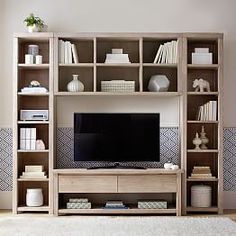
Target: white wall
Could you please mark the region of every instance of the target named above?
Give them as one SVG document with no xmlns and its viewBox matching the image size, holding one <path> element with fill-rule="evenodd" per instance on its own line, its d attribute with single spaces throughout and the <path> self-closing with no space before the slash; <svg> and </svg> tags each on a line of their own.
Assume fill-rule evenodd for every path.
<svg viewBox="0 0 236 236">
<path fill-rule="evenodd" d="M 23 20 L 29 13 L 33 12 L 41 17 L 48 23 L 50 31 L 77 32 L 157 32 L 180 32 L 189 31 L 202 32 L 206 31 L 221 32 L 225 32 L 225 54 L 224 58 L 225 68 L 224 72 L 225 82 L 224 90 L 225 94 L 224 101 L 224 127 L 236 127 L 236 112 L 235 105 L 236 95 L 235 91 L 236 83 L 235 77 L 236 73 L 236 29 L 235 25 L 236 19 L 235 11 L 236 7 L 236 0 L 177 0 L 173 1 L 169 0 L 150 0 L 146 1 L 140 0 L 121 0 L 117 1 L 105 0 L 96 1 L 92 0 L 88 0 L 84 1 L 80 0 L 42 0 L 38 1 L 26 0 L 0 0 L 0 20 L 1 24 L 0 31 L 1 35 L 0 40 L 0 121 L 0 127 L 11 127 L 12 101 L 12 40 L 13 32 L 20 32 L 25 31 Z M 127 110 L 136 103 L 138 106 L 140 100 L 135 101 L 132 97 L 127 103 L 123 104 L 122 109 Z M 62 119 L 60 122 L 63 126 L 70 124 Z M 150 107 L 155 107 L 155 101 L 151 101 Z M 176 107 L 170 108 L 175 115 Z M 82 106 L 86 107 L 86 101 L 82 101 Z M 146 103 L 142 102 L 144 110 Z M 90 103 L 91 109 L 94 105 Z M 5 21 L 1 18 L 5 16 Z M 170 120 L 166 123 L 174 122 Z M 111 104 L 114 100 L 110 100 Z"/>
</svg>

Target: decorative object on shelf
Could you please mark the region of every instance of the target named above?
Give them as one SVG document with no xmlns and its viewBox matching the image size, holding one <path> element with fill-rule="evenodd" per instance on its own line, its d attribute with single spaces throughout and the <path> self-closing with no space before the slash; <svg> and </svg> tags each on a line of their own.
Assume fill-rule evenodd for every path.
<svg viewBox="0 0 236 236">
<path fill-rule="evenodd" d="M 34 56 L 30 54 L 25 54 L 25 64 L 33 64 L 34 62 Z"/>
<path fill-rule="evenodd" d="M 138 203 L 138 209 L 167 209 L 167 201 L 163 200 L 139 200 Z"/>
<path fill-rule="evenodd" d="M 173 165 L 173 163 L 172 162 L 168 162 L 164 164 L 164 169 L 171 170 Z"/>
<path fill-rule="evenodd" d="M 39 32 L 43 31 L 45 24 L 44 22 L 40 17 L 36 16 L 32 13 L 24 20 L 24 24 L 25 22 L 29 33 L 35 32 Z"/>
<path fill-rule="evenodd" d="M 39 46 L 35 44 L 31 44 L 29 45 L 28 46 L 28 54 L 35 56 L 39 55 Z"/>
<path fill-rule="evenodd" d="M 163 64 L 168 63 L 177 63 L 178 59 L 178 41 L 174 40 L 165 43 L 160 45 L 158 49 L 154 60 L 153 63 Z"/>
<path fill-rule="evenodd" d="M 38 207 L 43 205 L 43 198 L 42 189 L 40 188 L 36 188 L 32 189 L 27 189 L 26 198 L 26 206 L 33 207 Z"/>
<path fill-rule="evenodd" d="M 67 86 L 67 90 L 70 92 L 83 92 L 84 90 L 84 86 L 82 82 L 78 79 L 79 77 L 79 75 L 74 75 L 76 74 L 72 75 L 73 76 L 73 80 L 68 83 Z"/>
<path fill-rule="evenodd" d="M 204 92 L 204 90 L 207 90 L 205 91 L 210 92 L 210 85 L 208 81 L 207 80 L 203 80 L 202 78 L 198 79 L 195 79 L 193 82 L 193 88 L 195 88 L 195 92 Z"/>
<path fill-rule="evenodd" d="M 200 150 L 200 147 L 199 147 L 202 142 L 200 138 L 199 139 L 199 135 L 197 131 L 194 140 L 193 138 L 193 143 L 195 146 L 195 150 Z"/>
<path fill-rule="evenodd" d="M 116 48 L 112 49 L 112 53 L 110 54 L 106 54 L 105 64 L 106 63 L 131 63 L 129 59 L 129 58 L 128 54 L 123 54 L 123 49 L 119 49 Z"/>
<path fill-rule="evenodd" d="M 91 202 L 89 202 L 87 198 L 72 198 L 68 200 L 70 201 L 68 202 L 67 203 L 67 209 L 91 209 Z"/>
<path fill-rule="evenodd" d="M 172 170 L 178 170 L 179 168 L 179 166 L 178 165 L 174 165 L 174 163 L 171 167 Z"/>
<path fill-rule="evenodd" d="M 212 176 L 212 175 L 210 166 L 194 166 L 190 177 L 189 175 L 190 180 L 191 179 L 195 179 L 204 178 L 208 178 L 206 179 L 213 178 L 213 179 L 216 177 Z"/>
<path fill-rule="evenodd" d="M 25 168 L 25 172 L 22 172 L 22 176 L 21 174 L 20 179 L 46 179 L 47 177 L 46 173 L 45 172 L 44 170 L 43 172 L 43 166 L 41 165 L 26 165 Z"/>
<path fill-rule="evenodd" d="M 105 209 L 128 209 L 128 207 L 122 202 L 124 201 L 115 201 L 111 200 L 113 201 L 107 201 L 104 207 L 102 208 Z"/>
<path fill-rule="evenodd" d="M 164 92 L 168 91 L 168 90 L 170 83 L 169 79 L 164 75 L 152 75 L 149 81 L 148 88 L 149 91 L 152 92 Z"/>
<path fill-rule="evenodd" d="M 36 140 L 36 150 L 45 150 L 45 144 L 44 144 L 43 140 Z"/>
<path fill-rule="evenodd" d="M 42 55 L 36 55 L 35 59 L 35 63 L 38 64 L 42 64 L 43 63 L 42 60 L 43 59 Z"/>
<path fill-rule="evenodd" d="M 49 117 L 49 111 L 47 110 L 20 110 L 20 120 L 25 121 L 47 121 Z"/>
<path fill-rule="evenodd" d="M 101 81 L 101 91 L 104 92 L 135 92 L 135 81 L 116 80 L 110 80 L 112 81 Z"/>
<path fill-rule="evenodd" d="M 200 148 L 203 150 L 205 150 L 209 148 L 205 145 L 208 144 L 209 140 L 206 136 L 205 130 L 203 125 L 202 128 L 200 135 L 201 143 Z"/>
<path fill-rule="evenodd" d="M 209 48 L 195 48 L 195 50 L 192 54 L 192 64 L 212 64 L 212 55 L 213 57 L 212 53 L 209 53 Z"/>
<path fill-rule="evenodd" d="M 22 88 L 21 91 L 23 93 L 45 93 L 49 91 L 44 87 L 42 86 L 41 85 L 38 81 L 34 80 L 32 81 L 31 81 L 29 86 L 27 87 Z"/>
<path fill-rule="evenodd" d="M 194 207 L 211 207 L 211 202 L 212 188 L 210 186 L 206 185 L 193 185 L 191 188 L 191 206 Z"/>
</svg>

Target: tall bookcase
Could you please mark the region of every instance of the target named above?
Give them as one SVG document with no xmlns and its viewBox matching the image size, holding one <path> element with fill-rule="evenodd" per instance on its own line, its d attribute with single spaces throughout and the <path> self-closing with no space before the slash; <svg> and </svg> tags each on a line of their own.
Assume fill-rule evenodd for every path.
<svg viewBox="0 0 236 236">
<path fill-rule="evenodd" d="M 218 33 L 35 33 L 27 34 L 15 34 L 14 39 L 14 72 L 13 137 L 13 162 L 14 166 L 13 175 L 13 207 L 14 213 L 32 211 L 45 211 L 53 214 L 53 179 L 52 172 L 56 158 L 55 146 L 57 123 L 55 113 L 57 113 L 56 103 L 60 101 L 59 97 L 67 97 L 92 96 L 95 100 L 99 96 L 115 96 L 118 100 L 120 96 L 141 96 L 156 98 L 158 103 L 158 98 L 176 97 L 178 102 L 180 153 L 181 169 L 184 170 L 182 185 L 182 213 L 201 212 L 222 212 L 222 189 L 223 181 L 222 168 L 223 164 L 222 157 L 223 146 L 222 133 L 222 114 L 221 110 L 223 70 L 223 35 Z M 19 149 L 19 131 L 21 127 L 36 127 L 38 132 L 38 138 L 44 140 L 46 144 L 46 151 L 28 151 Z M 191 186 L 196 184 L 206 184 L 212 187 L 212 207 L 202 209 L 190 207 L 191 197 Z M 174 64 L 157 64 L 153 63 L 159 45 L 172 40 L 178 40 L 178 62 Z M 122 78 L 135 81 L 135 92 L 123 93 L 110 93 L 101 91 L 101 81 Z M 59 43 L 61 39 L 75 44 L 79 55 L 79 64 L 65 64 L 59 62 Z M 49 122 L 24 122 L 19 120 L 19 113 L 20 109 L 49 109 Z M 196 121 L 198 107 L 211 100 L 217 101 L 218 105 L 217 114 L 217 121 Z M 25 200 L 26 188 L 42 187 L 44 194 L 45 206 L 37 208 L 25 207 Z M 44 165 L 48 178 L 44 180 L 21 180 L 19 177 L 25 166 L 32 164 Z M 168 92 L 157 93 L 148 91 L 148 82 L 152 74 L 164 74 L 170 79 L 170 86 Z M 213 64 L 205 65 L 194 65 L 191 61 L 191 54 L 196 47 L 208 47 L 213 54 Z M 44 59 L 42 65 L 24 65 L 24 55 L 29 44 L 38 44 Z M 106 53 L 111 53 L 111 48 L 123 48 L 124 52 L 129 54 L 130 64 L 104 64 Z M 192 180 L 188 178 L 194 165 L 207 165 L 211 167 L 212 172 L 216 179 L 198 179 Z M 192 143 L 195 133 L 200 131 L 203 124 L 209 139 L 208 150 L 195 151 Z M 32 79 L 37 80 L 50 91 L 46 94 L 21 94 L 20 89 L 28 84 Z M 66 88 L 68 82 L 72 80 L 72 74 L 79 74 L 79 78 L 85 86 L 85 92 L 68 92 Z M 194 92 L 192 86 L 193 80 L 202 77 L 210 83 L 211 92 Z"/>
<path fill-rule="evenodd" d="M 203 212 L 211 212 L 222 213 L 223 174 L 223 141 L 222 106 L 223 71 L 223 34 L 196 34 L 183 34 L 183 57 L 182 61 L 183 67 L 184 91 L 183 95 L 185 107 L 184 116 L 185 130 L 184 135 L 186 138 L 184 145 L 185 152 L 184 155 L 184 162 L 185 176 L 183 185 L 184 195 L 184 204 L 183 213 Z M 212 206 L 203 208 L 191 207 L 191 187 L 194 185 L 205 185 L 210 186 L 212 190 L 212 194 L 211 198 Z M 217 120 L 209 119 L 205 121 L 198 120 L 199 107 L 210 101 L 217 101 Z M 213 55 L 213 64 L 192 64 L 192 60 L 191 55 L 195 48 L 209 48 L 210 53 Z M 208 149 L 202 150 L 198 150 L 194 149 L 193 140 L 197 131 L 200 134 L 203 125 L 207 136 L 209 140 Z M 211 172 L 215 178 L 189 178 L 192 172 L 193 166 L 210 166 Z M 193 86 L 193 80 L 201 78 L 208 81 L 210 85 L 210 92 L 195 92 Z"/>
<path fill-rule="evenodd" d="M 13 117 L 13 213 L 26 212 L 46 212 L 51 213 L 53 212 L 52 203 L 52 190 L 51 186 L 53 181 L 52 177 L 53 161 L 53 118 L 53 33 L 42 33 L 38 34 L 14 34 L 14 84 Z M 45 150 L 32 150 L 20 149 L 20 128 L 36 128 L 37 139 L 41 139 L 45 144 Z M 45 121 L 24 121 L 20 120 L 20 110 L 41 110 L 39 109 L 49 110 L 49 120 Z M 28 188 L 42 188 L 44 203 L 42 207 L 26 207 L 26 192 Z M 37 178 L 23 179 L 19 178 L 24 170 L 26 165 L 42 165 L 47 176 L 47 179 Z M 39 47 L 39 51 L 43 58 L 43 64 L 38 65 L 34 64 L 25 64 L 25 54 L 27 54 L 29 44 L 37 44 Z M 32 80 L 36 80 L 40 82 L 40 84 L 48 89 L 48 92 L 44 94 L 36 93 L 22 93 L 21 89 L 29 85 Z"/>
</svg>

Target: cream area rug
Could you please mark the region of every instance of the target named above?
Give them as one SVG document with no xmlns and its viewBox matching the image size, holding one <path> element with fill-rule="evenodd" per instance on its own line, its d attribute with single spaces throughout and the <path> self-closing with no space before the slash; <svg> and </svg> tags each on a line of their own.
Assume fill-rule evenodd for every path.
<svg viewBox="0 0 236 236">
<path fill-rule="evenodd" d="M 170 217 L 166 216 L 136 217 L 127 217 L 115 216 L 111 217 L 107 216 L 67 216 L 53 217 L 31 216 L 33 217 L 25 216 L 10 217 L 4 217 L 0 218 L 0 235 L 3 236 L 78 236 L 170 236 L 219 236 L 236 236 L 236 223 L 227 218 L 219 217 L 199 218 L 201 217 Z"/>
</svg>

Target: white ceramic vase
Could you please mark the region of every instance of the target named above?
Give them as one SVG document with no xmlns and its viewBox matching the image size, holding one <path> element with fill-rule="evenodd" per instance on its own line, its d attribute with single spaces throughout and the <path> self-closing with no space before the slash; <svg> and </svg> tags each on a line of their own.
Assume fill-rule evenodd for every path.
<svg viewBox="0 0 236 236">
<path fill-rule="evenodd" d="M 34 189 L 27 189 L 26 198 L 26 205 L 30 207 L 35 207 L 44 205 L 43 204 L 43 198 L 42 189 L 40 188 L 36 188 Z"/>
<path fill-rule="evenodd" d="M 84 90 L 84 86 L 82 82 L 77 78 L 80 76 L 76 75 L 73 75 L 73 80 L 68 83 L 67 86 L 67 90 L 70 92 L 83 92 Z"/>
<path fill-rule="evenodd" d="M 29 26 L 27 26 L 27 27 L 29 33 L 38 32 L 40 31 L 38 26 L 34 24 L 35 25 Z"/>
</svg>

